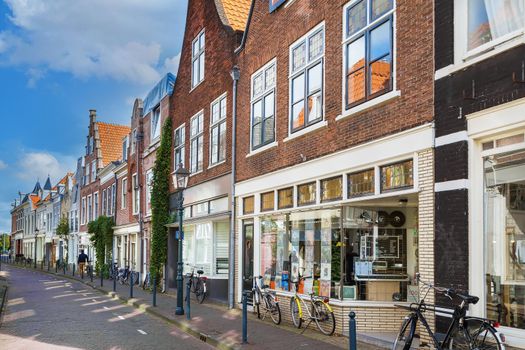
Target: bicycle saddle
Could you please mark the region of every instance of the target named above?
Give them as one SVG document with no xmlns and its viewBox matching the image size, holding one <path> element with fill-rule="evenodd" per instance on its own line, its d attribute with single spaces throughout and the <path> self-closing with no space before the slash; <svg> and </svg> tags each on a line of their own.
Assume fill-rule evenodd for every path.
<svg viewBox="0 0 525 350">
<path fill-rule="evenodd" d="M 475 304 L 479 301 L 479 297 L 470 295 L 465 293 L 459 292 L 458 292 L 455 294 L 466 302 L 470 304 Z"/>
<path fill-rule="evenodd" d="M 203 270 L 197 270 L 197 273 L 201 275 L 205 273 L 204 272 Z"/>
</svg>

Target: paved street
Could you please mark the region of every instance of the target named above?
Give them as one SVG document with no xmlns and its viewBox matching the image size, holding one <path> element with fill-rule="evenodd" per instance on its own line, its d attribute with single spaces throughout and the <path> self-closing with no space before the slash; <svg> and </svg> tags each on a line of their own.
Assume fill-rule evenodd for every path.
<svg viewBox="0 0 525 350">
<path fill-rule="evenodd" d="M 0 329 L 0 343 L 3 349 L 171 349 L 210 349 L 210 346 L 182 332 L 173 326 L 154 318 L 135 308 L 123 304 L 84 285 L 74 281 L 32 271 L 2 265 L 2 272 L 9 281 L 8 300 Z"/>
</svg>

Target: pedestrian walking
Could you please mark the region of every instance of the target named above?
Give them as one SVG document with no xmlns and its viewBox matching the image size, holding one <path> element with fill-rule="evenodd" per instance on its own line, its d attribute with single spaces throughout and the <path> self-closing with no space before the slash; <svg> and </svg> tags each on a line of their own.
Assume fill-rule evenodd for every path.
<svg viewBox="0 0 525 350">
<path fill-rule="evenodd" d="M 82 248 L 78 257 L 78 269 L 79 275 L 83 275 L 82 274 L 84 271 L 85 265 L 87 261 L 88 263 L 89 258 L 87 254 L 85 254 L 83 249 Z"/>
</svg>

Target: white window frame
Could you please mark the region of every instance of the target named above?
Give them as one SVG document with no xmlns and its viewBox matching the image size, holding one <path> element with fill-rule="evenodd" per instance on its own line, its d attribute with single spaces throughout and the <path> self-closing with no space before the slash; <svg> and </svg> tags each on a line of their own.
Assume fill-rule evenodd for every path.
<svg viewBox="0 0 525 350">
<path fill-rule="evenodd" d="M 91 183 L 96 181 L 97 171 L 97 161 L 96 159 L 91 162 L 91 181 L 90 181 Z"/>
<path fill-rule="evenodd" d="M 276 140 L 276 121 L 277 117 L 276 114 L 277 80 L 277 58 L 274 58 L 268 62 L 251 76 L 250 91 L 250 148 L 251 152 L 258 150 L 275 142 Z M 264 99 L 273 93 L 274 97 L 273 114 L 274 121 L 273 126 L 273 139 L 265 143 L 261 142 L 257 147 L 254 147 L 253 134 L 254 105 L 261 100 L 263 106 L 262 115 L 263 117 L 261 122 L 263 125 L 261 129 L 264 133 L 265 109 Z M 256 78 L 262 74 L 263 78 L 263 92 L 255 97 L 254 95 L 254 83 Z M 265 77 L 266 71 L 273 66 L 274 67 L 275 75 L 273 86 L 267 87 Z M 262 134 L 261 137 L 265 140 Z"/>
<path fill-rule="evenodd" d="M 151 112 L 150 123 L 150 140 L 151 138 L 150 144 L 154 143 L 160 139 L 161 129 L 161 121 L 162 119 L 161 108 L 160 104 L 153 108 Z M 154 123 L 156 117 L 157 118 L 156 123 L 156 127 Z"/>
<path fill-rule="evenodd" d="M 325 60 L 326 38 L 326 33 L 325 22 L 323 21 L 310 30 L 304 35 L 289 46 L 289 83 L 288 120 L 288 135 L 291 136 L 296 133 L 300 133 L 304 130 L 314 129 L 316 124 L 324 121 L 325 117 L 325 96 L 326 92 L 325 77 Z M 307 123 L 307 100 L 309 95 L 307 90 L 308 84 L 307 74 L 309 69 L 314 67 L 321 62 L 322 73 L 321 98 L 321 116 L 313 121 L 314 122 Z M 293 130 L 293 80 L 302 74 L 304 74 L 304 97 L 303 95 L 305 126 Z M 309 54 L 309 41 L 308 39 L 318 33 L 321 30 L 323 34 L 323 49 L 322 54 L 311 61 L 308 56 Z M 305 65 L 296 71 L 293 71 L 293 51 L 305 42 L 305 56 L 306 60 Z"/>
<path fill-rule="evenodd" d="M 200 168 L 198 167 L 199 159 L 198 160 L 199 152 L 199 147 L 202 151 L 202 156 L 203 158 L 204 144 L 203 146 L 204 140 L 204 110 L 203 109 L 190 118 L 190 173 L 193 175 L 202 172 L 204 167 L 204 159 L 202 159 L 202 167 Z M 191 126 L 194 119 L 199 119 L 197 118 L 202 118 L 202 129 L 194 135 L 191 134 L 192 130 Z M 197 152 L 196 150 L 197 159 L 193 159 L 193 141 L 197 139 Z M 197 127 L 201 123 L 197 122 Z M 200 143 L 199 140 L 203 140 Z"/>
<path fill-rule="evenodd" d="M 93 216 L 95 220 L 99 217 L 99 193 L 98 191 L 93 194 Z"/>
<path fill-rule="evenodd" d="M 140 204 L 140 193 L 138 187 L 138 177 L 137 173 L 133 173 L 135 174 L 132 174 L 132 214 L 136 216 L 139 212 Z"/>
<path fill-rule="evenodd" d="M 136 152 L 137 134 L 137 129 L 133 129 L 132 131 L 131 138 L 131 153 L 129 154 L 134 154 Z"/>
<path fill-rule="evenodd" d="M 151 215 L 152 211 L 151 204 L 152 181 L 153 181 L 153 169 L 149 169 L 146 173 L 145 179 L 146 181 L 146 215 Z M 148 180 L 148 179 L 151 175 L 151 179 Z"/>
<path fill-rule="evenodd" d="M 107 214 L 107 193 L 106 189 L 103 189 L 102 194 L 102 206 L 101 211 L 102 209 L 102 215 L 106 216 Z"/>
<path fill-rule="evenodd" d="M 93 215 L 92 195 L 91 194 L 87 196 L 87 213 L 88 223 L 92 221 Z"/>
<path fill-rule="evenodd" d="M 386 12 L 375 20 L 368 22 L 370 14 L 370 5 L 368 0 L 366 5 L 367 9 L 367 25 L 358 31 L 348 36 L 347 31 L 348 19 L 347 12 L 349 8 L 356 4 L 360 0 L 351 0 L 343 8 L 342 18 L 343 22 L 342 35 L 343 39 L 342 46 L 342 53 L 343 57 L 342 66 L 342 107 L 343 115 L 345 111 L 359 110 L 367 106 L 383 102 L 383 99 L 398 96 L 397 90 L 396 67 L 396 15 L 396 1 L 393 0 L 392 9 Z M 391 76 L 392 84 L 391 89 L 375 96 L 364 100 L 349 107 L 347 103 L 347 84 L 346 80 L 347 72 L 347 46 L 358 37 L 362 36 L 364 32 L 369 32 L 380 24 L 388 20 L 389 16 L 392 23 L 391 36 Z M 368 52 L 369 44 L 365 41 L 365 51 Z M 370 63 L 365 60 L 365 66 Z M 365 88 L 368 88 L 366 81 Z"/>
<path fill-rule="evenodd" d="M 126 200 L 127 202 L 127 185 L 128 179 L 129 178 L 125 177 L 122 179 L 121 198 L 121 209 L 126 209 L 127 205 Z"/>
<path fill-rule="evenodd" d="M 110 215 L 114 216 L 116 211 L 116 195 L 117 197 L 116 183 L 113 183 L 111 186 L 112 198 L 111 202 L 112 214 Z"/>
<path fill-rule="evenodd" d="M 125 136 L 123 139 L 122 144 L 122 157 L 123 161 L 127 161 L 128 157 L 129 143 L 129 136 Z"/>
<path fill-rule="evenodd" d="M 185 166 L 185 141 L 186 143 L 185 123 L 184 123 L 174 130 L 174 136 L 174 169 L 175 171 L 178 167 L 177 158 L 177 153 L 181 154 L 180 160 L 180 164 L 181 162 L 184 168 Z M 181 143 L 177 146 L 175 142 L 177 138 L 177 132 L 179 132 L 181 136 Z"/>
<path fill-rule="evenodd" d="M 191 88 L 193 89 L 199 85 L 203 81 L 205 77 L 205 45 L 206 41 L 205 36 L 205 29 L 202 29 L 197 36 L 193 39 L 191 47 L 192 56 L 191 65 Z M 199 47 L 197 52 L 194 51 L 194 45 L 196 42 L 201 40 L 202 37 L 203 47 Z M 198 72 L 197 81 L 194 80 L 195 75 L 194 68 L 194 62 L 198 61 Z M 202 67 L 202 72 L 200 71 Z"/>
<path fill-rule="evenodd" d="M 227 115 L 228 111 L 227 106 L 227 94 L 226 92 L 219 97 L 210 104 L 210 110 L 209 143 L 209 167 L 215 166 L 225 162 L 226 160 L 227 149 L 225 145 L 224 157 L 221 160 L 220 151 L 220 133 L 222 128 L 224 128 L 225 136 L 227 133 Z M 217 144 L 217 155 L 216 159 L 213 158 L 213 154 L 212 150 L 213 146 L 213 131 L 215 128 L 219 129 Z M 213 123 L 213 108 L 218 104 L 219 112 L 219 119 Z M 224 101 L 224 105 L 225 109 L 223 117 L 221 114 L 221 102 Z M 227 144 L 227 135 L 223 141 Z"/>
</svg>

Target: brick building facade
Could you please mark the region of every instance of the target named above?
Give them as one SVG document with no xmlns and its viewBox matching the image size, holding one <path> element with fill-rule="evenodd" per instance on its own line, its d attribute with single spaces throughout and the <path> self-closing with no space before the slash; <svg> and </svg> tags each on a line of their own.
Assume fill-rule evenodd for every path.
<svg viewBox="0 0 525 350">
<path fill-rule="evenodd" d="M 523 60 L 525 49 L 523 42 L 523 5 L 513 1 L 506 4 L 508 11 L 504 13 L 494 13 L 487 2 L 455 2 L 436 0 L 435 5 L 435 137 L 436 155 L 435 174 L 436 178 L 435 211 L 436 258 L 435 269 L 437 283 L 465 290 L 480 297 L 480 302 L 471 306 L 471 314 L 496 320 L 501 323 L 509 345 L 525 346 L 525 296 L 523 267 L 525 262 L 519 259 L 525 232 L 523 185 L 524 181 L 525 117 L 525 92 Z M 447 320 L 438 318 L 438 325 L 444 325 Z"/>
<path fill-rule="evenodd" d="M 269 9 L 267 1 L 253 1 L 251 16 L 238 60 L 241 76 L 239 81 L 236 178 L 235 193 L 237 197 L 236 284 L 236 300 L 240 301 L 241 290 L 251 287 L 250 276 L 263 275 L 263 282 L 278 292 L 285 319 L 289 317 L 289 298 L 299 274 L 313 277 L 298 285 L 301 291 L 330 297 L 336 314 L 337 332 L 345 334 L 349 308 L 356 311 L 360 329 L 396 331 L 405 313 L 394 308 L 394 302 L 416 300 L 418 291 L 414 278 L 418 270 L 426 281 L 433 281 L 433 250 L 427 248 L 433 241 L 433 96 L 433 63 L 428 58 L 433 51 L 433 9 L 416 1 L 382 2 L 384 6 L 375 7 L 368 1 L 287 1 L 275 9 Z"/>
<path fill-rule="evenodd" d="M 188 2 L 187 17 L 180 62 L 174 92 L 170 99 L 170 115 L 173 120 L 174 134 L 174 171 L 180 163 L 191 172 L 188 187 L 184 192 L 184 261 L 191 265 L 185 265 L 184 272 L 190 272 L 192 267 L 202 268 L 208 277 L 208 290 L 210 298 L 227 300 L 228 254 L 231 215 L 230 210 L 232 180 L 231 176 L 232 80 L 230 72 L 235 63 L 234 49 L 239 45 L 248 14 L 249 4 L 247 0 L 240 1 L 218 0 L 214 1 L 192 0 Z M 173 223 L 168 238 L 168 279 L 170 287 L 174 287 L 177 268 L 177 242 L 174 236 L 179 223 Z M 171 210 L 175 213 L 178 207 L 177 200 L 178 194 L 174 193 L 171 197 Z"/>
</svg>

